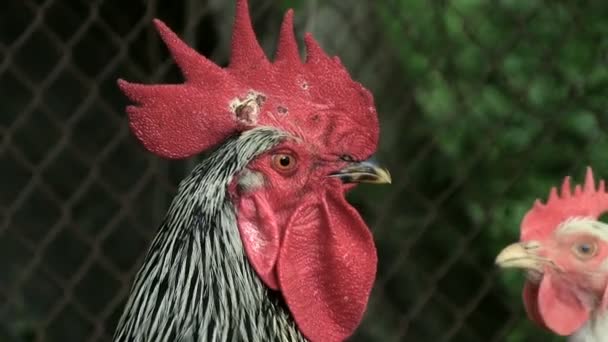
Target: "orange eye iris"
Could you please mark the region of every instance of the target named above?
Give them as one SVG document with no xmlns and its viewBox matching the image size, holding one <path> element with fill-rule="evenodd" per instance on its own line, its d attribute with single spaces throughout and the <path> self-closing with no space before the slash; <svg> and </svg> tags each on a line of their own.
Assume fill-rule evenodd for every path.
<svg viewBox="0 0 608 342">
<path fill-rule="evenodd" d="M 288 172 L 293 170 L 296 166 L 296 160 L 294 156 L 290 154 L 284 153 L 275 154 L 272 158 L 272 164 L 274 169 L 281 172 Z"/>
</svg>

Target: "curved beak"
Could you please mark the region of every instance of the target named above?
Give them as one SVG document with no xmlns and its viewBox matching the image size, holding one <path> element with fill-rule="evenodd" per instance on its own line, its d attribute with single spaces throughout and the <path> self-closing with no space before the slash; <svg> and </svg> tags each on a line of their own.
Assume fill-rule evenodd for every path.
<svg viewBox="0 0 608 342">
<path fill-rule="evenodd" d="M 369 160 L 361 162 L 353 162 L 342 169 L 329 175 L 331 177 L 336 177 L 340 179 L 345 183 L 362 183 L 385 184 L 390 184 L 392 180 L 389 171 L 385 168 L 379 166 L 376 162 Z"/>
<path fill-rule="evenodd" d="M 539 248 L 538 243 L 530 243 L 519 242 L 510 245 L 504 248 L 498 255 L 495 262 L 500 268 L 516 268 L 541 272 L 543 271 L 543 258 L 539 257 L 536 252 Z"/>
</svg>

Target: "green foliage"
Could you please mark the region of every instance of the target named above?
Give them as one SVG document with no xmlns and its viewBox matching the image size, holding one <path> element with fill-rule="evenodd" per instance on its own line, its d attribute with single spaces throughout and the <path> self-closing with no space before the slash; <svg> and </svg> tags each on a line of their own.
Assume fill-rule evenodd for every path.
<svg viewBox="0 0 608 342">
<path fill-rule="evenodd" d="M 426 261 L 439 258 L 437 250 L 454 248 L 454 241 L 470 234 L 480 234 L 466 247 L 468 253 L 489 266 L 497 252 L 508 243 L 517 239 L 521 219 L 535 198 L 545 199 L 551 186 L 558 185 L 568 173 L 580 181 L 586 165 L 592 165 L 600 176 L 607 177 L 608 168 L 606 128 L 608 123 L 607 63 L 608 23 L 600 13 L 607 13 L 608 5 L 600 2 L 579 2 L 455 0 L 446 1 L 404 0 L 373 3 L 374 11 L 378 12 L 378 25 L 395 52 L 398 68 L 411 91 L 415 110 L 409 113 L 408 132 L 427 132 L 433 139 L 433 151 L 416 170 L 421 175 L 415 188 L 423 198 L 436 199 L 449 184 L 459 183 L 453 193 L 443 203 L 433 205 L 438 215 L 418 244 L 426 246 L 414 262 L 432 275 L 439 263 Z M 506 341 L 550 340 L 550 336 L 528 322 L 521 308 L 520 300 L 523 277 L 520 273 L 504 272 L 498 278 L 496 294 L 522 317 L 511 328 Z M 440 324 L 406 335 L 413 340 L 429 340 L 436 337 Z M 425 284 L 402 286 L 412 292 L 411 300 L 424 291 Z M 390 94 L 376 93 L 377 101 L 397 107 Z M 472 330 L 482 331 L 483 321 L 472 316 L 467 322 Z M 401 134 L 403 127 L 389 127 L 383 131 L 384 137 Z M 396 164 L 407 164 L 412 156 L 404 154 L 397 156 Z M 416 144 L 412 134 L 400 139 L 399 144 Z M 440 316 L 416 316 L 416 320 L 443 320 Z M 390 230 L 404 224 L 404 219 L 391 221 Z M 411 197 L 401 196 L 402 207 L 411 205 Z M 410 224 L 410 230 L 420 229 L 420 225 Z M 479 286 L 473 282 L 465 282 L 463 286 Z M 497 311 L 487 306 L 490 317 Z M 385 152 L 390 155 L 399 152 L 395 149 Z M 459 234 L 450 233 L 451 229 L 462 230 Z M 454 318 L 445 318 L 447 327 Z M 402 282 L 417 282 L 403 277 Z M 461 340 L 478 340 L 470 336 Z"/>
<path fill-rule="evenodd" d="M 289 9 L 293 9 L 297 11 L 299 8 L 303 7 L 306 2 L 307 1 L 301 0 L 282 0 L 278 3 L 280 3 L 279 8 L 282 12 L 286 11 Z"/>
</svg>

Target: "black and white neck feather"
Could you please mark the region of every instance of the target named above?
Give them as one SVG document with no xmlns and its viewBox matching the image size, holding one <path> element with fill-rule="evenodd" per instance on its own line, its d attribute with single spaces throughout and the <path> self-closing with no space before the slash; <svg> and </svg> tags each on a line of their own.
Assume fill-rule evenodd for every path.
<svg viewBox="0 0 608 342">
<path fill-rule="evenodd" d="M 237 226 L 235 209 L 228 195 L 228 187 L 236 176 L 245 171 L 247 164 L 256 157 L 274 147 L 288 136 L 284 132 L 271 128 L 255 128 L 228 140 L 199 165 L 182 183 L 134 281 L 130 295 L 114 336 L 114 341 L 152 342 L 161 341 L 305 341 L 278 293 L 270 290 L 259 279 L 247 260 Z"/>
</svg>

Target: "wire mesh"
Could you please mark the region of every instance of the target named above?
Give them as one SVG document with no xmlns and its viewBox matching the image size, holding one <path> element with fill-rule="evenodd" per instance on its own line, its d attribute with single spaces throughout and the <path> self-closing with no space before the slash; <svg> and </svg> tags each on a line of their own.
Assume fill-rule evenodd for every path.
<svg viewBox="0 0 608 342">
<path fill-rule="evenodd" d="M 255 29 L 266 52 L 272 55 L 283 10 L 295 7 L 297 37 L 310 30 L 329 53 L 339 55 L 354 77 L 374 92 L 383 129 L 379 158 L 389 165 L 395 181 L 390 188 L 361 187 L 348 196 L 374 230 L 380 261 L 377 279 L 366 316 L 352 341 L 525 341 L 550 337 L 527 322 L 518 299 L 523 277 L 515 274 L 498 274 L 493 265 L 494 254 L 505 244 L 517 238 L 518 222 L 534 198 L 546 196 L 549 187 L 568 174 L 581 177 L 584 165 L 593 164 L 600 174 L 608 175 L 607 149 L 608 7 L 604 2 L 447 0 L 443 1 L 390 0 L 382 2 L 301 0 L 286 1 L 250 0 Z M 197 158 L 183 161 L 163 161 L 146 152 L 131 136 L 124 113 L 125 101 L 114 84 L 119 76 L 140 82 L 179 81 L 180 77 L 150 22 L 155 16 L 163 19 L 196 49 L 219 64 L 226 65 L 234 2 L 213 0 L 160 1 L 74 0 L 5 0 L 0 3 L 0 175 L 0 341 L 110 341 L 134 275 L 182 177 L 197 163 Z"/>
</svg>

